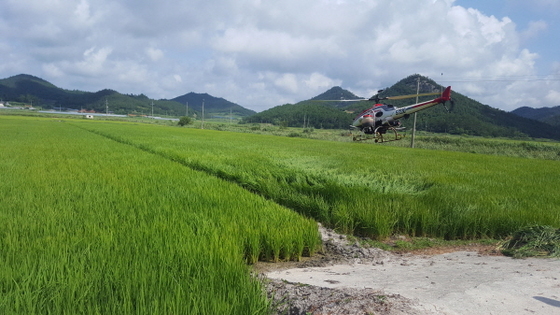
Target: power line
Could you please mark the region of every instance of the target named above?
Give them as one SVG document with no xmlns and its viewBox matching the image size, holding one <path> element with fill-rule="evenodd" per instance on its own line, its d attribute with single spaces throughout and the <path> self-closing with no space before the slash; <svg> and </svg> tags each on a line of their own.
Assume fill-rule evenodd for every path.
<svg viewBox="0 0 560 315">
<path fill-rule="evenodd" d="M 484 78 L 456 78 L 458 79 L 451 78 L 447 78 L 443 81 L 448 82 L 514 82 L 521 81 L 525 82 L 540 81 L 560 81 L 560 76 L 556 75 L 551 76 L 530 76 L 510 77 L 506 77 Z"/>
</svg>

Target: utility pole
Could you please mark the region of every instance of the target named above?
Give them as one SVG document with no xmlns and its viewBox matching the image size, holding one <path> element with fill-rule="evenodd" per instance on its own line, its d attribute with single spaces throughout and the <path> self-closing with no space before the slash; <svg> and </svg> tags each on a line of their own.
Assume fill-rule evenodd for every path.
<svg viewBox="0 0 560 315">
<path fill-rule="evenodd" d="M 106 97 L 106 117 L 108 114 L 108 100 Z"/>
<path fill-rule="evenodd" d="M 202 120 L 201 129 L 204 129 L 204 100 L 203 98 L 202 105 Z"/>
<path fill-rule="evenodd" d="M 152 100 L 151 105 L 151 117 L 153 118 L 154 115 L 153 110 L 154 104 Z"/>
<path fill-rule="evenodd" d="M 188 100 L 186 103 L 186 115 L 188 118 Z"/>
<path fill-rule="evenodd" d="M 417 116 L 417 112 L 414 113 L 413 125 L 411 141 L 411 148 L 414 148 L 415 135 L 416 127 Z M 417 81 L 417 88 L 416 105 L 418 102 L 419 87 L 420 81 L 420 76 L 418 76 Z"/>
</svg>

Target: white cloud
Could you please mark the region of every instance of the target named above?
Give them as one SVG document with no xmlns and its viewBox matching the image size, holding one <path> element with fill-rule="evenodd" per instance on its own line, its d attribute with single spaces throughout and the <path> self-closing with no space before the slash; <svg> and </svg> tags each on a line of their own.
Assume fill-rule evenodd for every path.
<svg viewBox="0 0 560 315">
<path fill-rule="evenodd" d="M 526 49 L 523 49 L 518 56 L 512 56 L 504 55 L 501 59 L 497 60 L 493 63 L 489 64 L 488 74 L 491 74 L 496 77 L 506 77 L 504 78 L 519 76 L 527 76 L 533 74 L 533 66 L 538 56 L 537 54 L 531 53 Z"/>
<path fill-rule="evenodd" d="M 540 21 L 531 21 L 527 29 L 520 33 L 520 37 L 524 40 L 529 40 L 534 38 L 544 31 L 548 29 L 548 25 L 545 21 L 541 20 L 538 20 Z"/>
<path fill-rule="evenodd" d="M 257 110 L 310 98 L 335 85 L 340 85 L 361 96 L 372 96 L 377 89 L 386 87 L 411 74 L 419 73 L 452 85 L 455 90 L 493 106 L 510 110 L 521 99 L 532 101 L 534 95 L 543 95 L 541 106 L 552 105 L 549 91 L 560 91 L 558 81 L 517 84 L 510 79 L 534 77 L 542 54 L 522 45 L 528 40 L 537 41 L 543 32 L 552 31 L 553 23 L 541 18 L 533 18 L 524 31 L 519 31 L 513 18 L 488 15 L 456 5 L 454 0 L 368 0 L 356 1 L 322 0 L 296 0 L 274 1 L 245 0 L 189 1 L 170 0 L 162 2 L 125 0 L 121 1 L 95 0 L 9 0 L 0 2 L 0 49 L 9 51 L 0 67 L 0 78 L 24 72 L 43 77 L 64 88 L 90 91 L 105 88 L 115 89 L 124 93 L 144 93 L 155 98 L 172 98 L 192 91 L 209 93 Z M 537 0 L 539 7 L 560 8 L 559 1 Z"/>
<path fill-rule="evenodd" d="M 162 50 L 151 47 L 150 47 L 146 49 L 146 53 L 152 61 L 157 61 L 161 60 L 164 56 L 164 52 Z"/>
<path fill-rule="evenodd" d="M 104 70 L 104 66 L 109 56 L 113 50 L 111 47 L 104 47 L 98 50 L 95 46 L 83 52 L 83 60 L 78 62 L 74 64 L 76 70 L 86 75 L 96 75 Z"/>
<path fill-rule="evenodd" d="M 43 67 L 42 67 L 45 74 L 50 77 L 54 77 L 59 78 L 63 76 L 65 74 L 64 73 L 60 68 L 53 64 L 44 64 Z"/>
<path fill-rule="evenodd" d="M 274 82 L 276 86 L 290 93 L 296 93 L 298 90 L 298 80 L 296 76 L 296 75 L 289 73 L 285 73 L 275 80 Z"/>
<path fill-rule="evenodd" d="M 557 106 L 560 106 L 560 91 L 556 90 L 550 90 L 546 96 L 546 100 L 550 103 L 553 104 L 557 104 Z"/>
<path fill-rule="evenodd" d="M 85 0 L 81 0 L 79 4 L 77 6 L 74 12 L 74 14 L 77 20 L 78 21 L 84 24 L 89 24 L 93 22 L 92 20 L 91 22 L 90 8 L 89 3 Z"/>
<path fill-rule="evenodd" d="M 560 75 L 560 61 L 555 61 L 557 62 L 553 62 L 552 65 L 551 69 L 551 73 L 555 75 Z"/>
<path fill-rule="evenodd" d="M 330 88 L 334 86 L 337 86 L 341 84 L 341 80 L 334 80 L 319 73 L 314 72 L 310 75 L 308 79 L 304 80 L 304 82 L 307 88 L 312 90 L 315 91 L 325 90 Z"/>
<path fill-rule="evenodd" d="M 232 57 L 221 56 L 214 60 L 210 60 L 208 64 L 208 69 L 216 75 L 221 76 L 233 76 L 237 73 L 238 69 L 237 60 Z"/>
</svg>

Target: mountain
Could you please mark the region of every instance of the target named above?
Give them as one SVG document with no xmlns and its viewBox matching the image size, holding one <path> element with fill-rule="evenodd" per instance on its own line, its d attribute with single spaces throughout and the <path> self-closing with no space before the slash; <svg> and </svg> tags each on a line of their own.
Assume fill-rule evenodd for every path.
<svg viewBox="0 0 560 315">
<path fill-rule="evenodd" d="M 492 137 L 527 138 L 546 138 L 560 140 L 560 128 L 490 107 L 453 91 L 452 96 L 455 102 L 454 107 L 450 113 L 441 105 L 419 112 L 416 129 L 434 132 Z M 360 98 L 350 92 L 339 87 L 335 87 L 309 100 L 297 103 L 278 106 L 243 119 L 242 122 L 253 123 L 270 123 L 298 127 L 304 126 L 304 121 L 316 128 L 348 128 L 355 116 L 372 106 L 372 102 L 365 101 L 353 102 L 319 102 L 323 100 L 353 99 Z M 412 75 L 383 90 L 380 97 L 416 94 L 419 79 L 419 93 L 430 93 L 443 91 L 444 87 L 430 79 L 419 75 Z M 415 98 L 391 101 L 390 103 L 399 107 L 415 103 Z M 403 126 L 410 130 L 413 123 L 413 119 L 401 119 Z M 432 99 L 436 96 L 426 96 L 418 98 L 420 102 Z"/>
<path fill-rule="evenodd" d="M 18 85 L 23 84 L 31 84 L 31 85 L 35 84 L 43 86 L 47 88 L 56 88 L 54 85 L 40 78 L 25 74 L 21 74 L 19 75 L 13 76 L 9 78 L 0 80 L 0 83 L 4 86 L 11 88 L 16 88 Z"/>
<path fill-rule="evenodd" d="M 537 109 L 529 107 L 521 107 L 512 111 L 513 114 L 523 117 L 536 120 L 547 123 L 554 126 L 560 127 L 560 106 L 556 106 L 551 108 L 547 107 Z"/>
<path fill-rule="evenodd" d="M 57 105 L 56 99 L 63 100 L 69 102 L 75 98 L 83 95 L 83 93 L 66 91 L 58 88 L 52 84 L 40 78 L 25 74 L 21 74 L 9 78 L 0 80 L 0 97 L 6 101 L 17 101 L 26 103 L 30 103 L 35 106 L 40 106 L 39 103 L 43 104 L 50 108 L 51 107 Z"/>
<path fill-rule="evenodd" d="M 191 101 L 192 106 L 189 107 L 189 115 L 196 113 L 200 116 L 201 100 L 205 98 L 205 116 L 228 114 L 229 116 L 230 111 L 238 116 L 247 116 L 255 113 L 236 104 L 227 101 L 221 98 L 217 98 L 207 94 L 200 94 L 190 93 L 171 100 L 153 100 L 142 94 L 138 95 L 121 94 L 114 90 L 106 89 L 97 92 L 71 91 L 60 88 L 40 78 L 25 74 L 21 74 L 0 80 L 0 98 L 5 101 L 20 102 L 47 109 L 76 109 L 93 110 L 97 112 L 106 112 L 106 104 L 110 112 L 121 114 L 152 115 L 152 102 L 154 115 L 182 116 L 186 114 L 186 106 L 185 101 Z"/>
<path fill-rule="evenodd" d="M 358 113 L 372 106 L 371 102 L 366 101 L 352 102 L 324 102 L 324 100 L 355 99 L 360 97 L 340 87 L 334 87 L 311 99 L 294 104 L 287 104 L 275 107 L 257 114 L 232 102 L 206 94 L 189 93 L 170 100 L 153 100 L 144 95 L 125 95 L 109 89 L 93 92 L 62 89 L 40 78 L 24 74 L 0 80 L 0 99 L 4 101 L 25 103 L 38 107 L 57 109 L 81 109 L 105 112 L 107 103 L 110 112 L 121 114 L 151 115 L 158 115 L 185 116 L 187 102 L 189 107 L 189 114 L 195 113 L 200 116 L 203 100 L 205 107 L 205 117 L 234 114 L 243 117 L 243 123 L 271 123 L 284 126 L 346 129 Z M 560 140 L 560 107 L 536 109 L 522 107 L 510 113 L 482 104 L 459 93 L 453 91 L 452 96 L 456 104 L 452 112 L 448 113 L 441 105 L 418 113 L 417 129 L 435 132 L 493 137 L 532 138 L 544 138 Z M 444 88 L 431 79 L 417 75 L 412 75 L 383 90 L 381 97 L 411 94 L 415 94 L 420 79 L 420 93 L 440 91 Z M 394 106 L 403 106 L 413 103 L 414 99 L 391 101 Z M 412 119 L 402 119 L 402 124 L 410 130 L 412 126 Z M 428 96 L 419 99 L 424 101 L 434 97 Z"/>
<path fill-rule="evenodd" d="M 337 102 L 331 100 L 337 100 L 360 99 L 356 95 L 340 87 L 336 86 L 317 96 L 309 100 L 303 101 L 296 104 L 287 104 L 275 107 L 242 119 L 242 123 L 269 123 L 293 127 L 307 127 L 331 129 L 346 129 L 352 120 L 353 115 L 340 109 L 340 107 L 345 106 L 346 102 Z"/>
<path fill-rule="evenodd" d="M 349 104 L 346 102 L 336 102 L 336 100 L 348 100 L 361 99 L 351 92 L 342 88 L 338 86 L 336 86 L 319 95 L 312 98 L 311 101 L 323 101 L 327 100 L 332 101 L 325 104 L 337 107 L 343 107 Z"/>
<path fill-rule="evenodd" d="M 212 113 L 215 115 L 229 115 L 230 112 L 240 116 L 249 116 L 255 114 L 256 112 L 221 98 L 217 98 L 205 93 L 201 94 L 190 92 L 190 93 L 177 97 L 171 100 L 172 101 L 187 105 L 194 110 L 201 112 L 202 110 L 202 104 L 204 101 L 204 108 L 205 112 Z"/>
</svg>

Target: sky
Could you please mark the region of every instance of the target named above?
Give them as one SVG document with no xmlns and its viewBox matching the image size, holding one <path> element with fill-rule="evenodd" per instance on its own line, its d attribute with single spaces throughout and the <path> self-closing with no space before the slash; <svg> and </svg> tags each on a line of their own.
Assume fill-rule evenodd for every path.
<svg viewBox="0 0 560 315">
<path fill-rule="evenodd" d="M 143 94 L 154 99 L 171 99 L 191 92 L 212 94 L 256 111 L 309 99 L 337 85 L 362 97 L 370 97 L 379 89 L 385 88 L 412 74 L 420 74 L 484 104 L 507 111 L 523 106 L 538 108 L 560 106 L 560 0 L 217 0 L 1 0 L 0 8 L 0 79 L 23 73 L 37 76 L 65 89 L 95 92 L 107 88 L 126 94 Z"/>
</svg>

